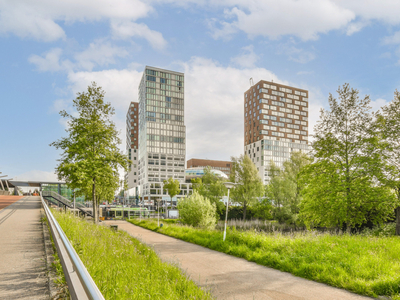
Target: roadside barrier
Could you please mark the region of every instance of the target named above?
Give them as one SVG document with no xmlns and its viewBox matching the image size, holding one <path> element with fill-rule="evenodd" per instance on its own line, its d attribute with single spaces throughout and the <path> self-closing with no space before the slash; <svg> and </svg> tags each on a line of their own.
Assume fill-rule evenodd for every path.
<svg viewBox="0 0 400 300">
<path fill-rule="evenodd" d="M 72 300 L 80 299 L 100 300 L 104 300 L 103 296 L 74 249 L 60 226 L 54 217 L 41 195 L 41 200 L 50 228 L 54 243 L 57 249 L 58 255 L 60 259 L 71 297 Z"/>
</svg>

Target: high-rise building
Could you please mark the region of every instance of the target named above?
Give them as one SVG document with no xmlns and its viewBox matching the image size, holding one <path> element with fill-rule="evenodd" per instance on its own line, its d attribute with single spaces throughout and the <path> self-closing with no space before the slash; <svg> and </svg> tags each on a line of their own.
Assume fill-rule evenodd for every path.
<svg viewBox="0 0 400 300">
<path fill-rule="evenodd" d="M 229 177 L 232 166 L 232 162 L 230 161 L 208 160 L 210 159 L 199 159 L 193 158 L 187 161 L 187 169 L 191 168 L 200 167 L 198 168 L 210 167 L 213 169 L 222 171 L 224 173 Z"/>
<path fill-rule="evenodd" d="M 133 191 L 132 195 L 137 195 L 138 193 L 137 189 L 138 183 L 138 151 L 139 129 L 139 103 L 135 102 L 131 102 L 127 113 L 126 120 L 126 148 L 129 159 L 133 162 L 129 166 L 128 172 L 125 175 L 125 179 L 127 183 L 129 190 Z"/>
<path fill-rule="evenodd" d="M 249 156 L 257 168 L 261 177 L 265 184 L 269 182 L 269 166 L 271 159 L 277 166 L 282 167 L 284 161 L 290 157 L 292 151 L 308 151 L 308 91 L 306 90 L 266 81 L 261 80 L 244 93 L 244 146 L 245 154 Z"/>
<path fill-rule="evenodd" d="M 163 190 L 163 181 L 171 177 L 178 180 L 181 184 L 181 193 L 177 198 L 185 196 L 189 193 L 189 185 L 185 183 L 186 128 L 184 121 L 184 74 L 178 72 L 146 66 L 139 87 L 139 143 L 138 172 L 139 192 L 145 201 L 150 201 L 151 204 L 155 204 L 154 200 L 164 199 L 167 195 Z"/>
</svg>

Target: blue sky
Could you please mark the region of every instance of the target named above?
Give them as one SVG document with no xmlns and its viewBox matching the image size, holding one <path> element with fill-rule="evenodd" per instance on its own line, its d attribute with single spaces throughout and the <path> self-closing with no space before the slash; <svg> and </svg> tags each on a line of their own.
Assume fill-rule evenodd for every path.
<svg viewBox="0 0 400 300">
<path fill-rule="evenodd" d="M 145 65 L 185 72 L 186 85 L 185 98 L 185 114 L 187 130 L 187 158 L 203 158 L 227 160 L 243 152 L 243 92 L 249 88 L 249 79 L 274 81 L 310 90 L 310 133 L 319 116 L 320 107 L 326 108 L 329 92 L 334 94 L 338 87 L 346 82 L 359 90 L 361 96 L 369 94 L 375 110 L 393 99 L 393 91 L 400 88 L 400 1 L 334 0 L 222 0 L 218 1 L 194 0 L 143 1 L 135 0 L 66 0 L 62 1 L 42 0 L 1 0 L 0 5 L 0 123 L 2 130 L 0 145 L 0 172 L 14 178 L 30 180 L 55 180 L 54 170 L 60 153 L 50 147 L 50 143 L 65 135 L 65 123 L 58 114 L 62 108 L 72 112 L 71 104 L 77 92 L 85 91 L 91 81 L 96 81 L 106 92 L 106 98 L 116 109 L 115 122 L 121 132 L 122 150 L 124 150 L 125 115 L 130 101 L 137 101 L 137 89 Z"/>
</svg>

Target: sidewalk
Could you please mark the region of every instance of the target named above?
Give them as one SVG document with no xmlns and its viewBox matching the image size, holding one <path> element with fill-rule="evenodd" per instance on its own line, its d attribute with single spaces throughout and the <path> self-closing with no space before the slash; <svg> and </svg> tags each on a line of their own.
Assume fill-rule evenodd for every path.
<svg viewBox="0 0 400 300">
<path fill-rule="evenodd" d="M 29 299 L 33 300 L 40 299 L 49 299 L 49 294 L 47 282 L 43 232 L 42 228 L 40 211 L 41 207 L 40 201 L 40 197 L 25 197 L 20 200 L 6 207 L 0 211 L 0 299 Z"/>
<path fill-rule="evenodd" d="M 296 277 L 290 274 L 266 267 L 238 258 L 170 237 L 139 227 L 124 221 L 105 221 L 107 225 L 116 224 L 120 230 L 124 230 L 134 237 L 149 245 L 152 245 L 163 261 L 177 263 L 180 268 L 185 271 L 196 284 L 210 290 L 217 299 L 252 299 L 257 300 L 261 299 L 292 300 L 352 300 L 371 299 L 320 283 Z"/>
</svg>

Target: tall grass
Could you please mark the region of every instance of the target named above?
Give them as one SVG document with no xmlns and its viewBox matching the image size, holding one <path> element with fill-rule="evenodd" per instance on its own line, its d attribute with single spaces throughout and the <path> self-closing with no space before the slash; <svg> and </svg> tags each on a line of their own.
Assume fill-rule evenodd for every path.
<svg viewBox="0 0 400 300">
<path fill-rule="evenodd" d="M 212 299 L 209 293 L 202 290 L 190 280 L 176 267 L 161 261 L 152 249 L 122 231 L 114 231 L 105 226 L 95 225 L 70 214 L 53 211 L 54 215 L 86 267 L 95 282 L 106 299 Z"/>
<path fill-rule="evenodd" d="M 157 222 L 153 220 L 134 220 L 130 222 L 149 229 L 212 249 L 246 259 L 262 265 L 289 272 L 297 276 L 309 279 L 352 291 L 359 294 L 376 297 L 383 295 L 392 297 L 392 299 L 400 299 L 400 237 L 378 237 L 355 235 L 334 235 L 327 233 L 306 232 L 289 234 L 275 233 L 262 233 L 254 231 L 237 231 L 233 229 L 228 229 L 226 242 L 222 242 L 222 232 L 215 230 L 204 230 L 176 224 L 167 223 L 161 228 L 157 228 Z"/>
</svg>

